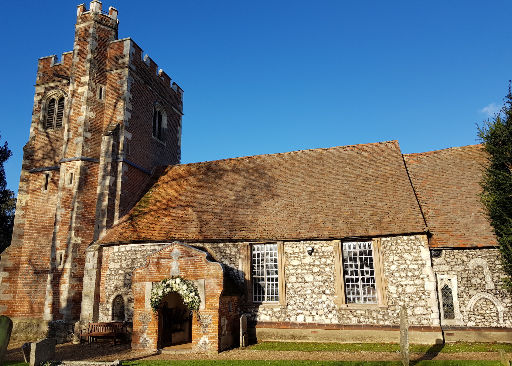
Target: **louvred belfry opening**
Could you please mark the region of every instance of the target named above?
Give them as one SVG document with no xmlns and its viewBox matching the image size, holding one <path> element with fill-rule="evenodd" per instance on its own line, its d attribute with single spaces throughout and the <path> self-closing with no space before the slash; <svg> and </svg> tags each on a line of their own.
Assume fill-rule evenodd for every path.
<svg viewBox="0 0 512 366">
<path fill-rule="evenodd" d="M 55 100 L 53 97 L 48 103 L 47 112 L 46 116 L 45 127 L 46 129 L 53 128 L 53 122 L 55 114 Z"/>
<path fill-rule="evenodd" d="M 60 97 L 57 104 L 57 110 L 55 124 L 55 128 L 59 128 L 62 127 L 62 124 L 64 112 L 64 97 Z"/>
</svg>

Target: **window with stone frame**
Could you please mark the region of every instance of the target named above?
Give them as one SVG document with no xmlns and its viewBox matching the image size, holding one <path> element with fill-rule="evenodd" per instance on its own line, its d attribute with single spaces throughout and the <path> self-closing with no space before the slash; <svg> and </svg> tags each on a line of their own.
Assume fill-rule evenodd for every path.
<svg viewBox="0 0 512 366">
<path fill-rule="evenodd" d="M 278 243 L 266 243 L 264 244 L 253 244 L 251 250 L 251 268 L 252 290 L 253 302 L 279 302 L 279 271 L 278 248 Z"/>
<path fill-rule="evenodd" d="M 457 283 L 457 274 L 437 274 L 437 282 L 439 297 L 440 309 L 442 325 L 460 325 L 462 322 L 462 316 L 459 305 Z"/>
<path fill-rule="evenodd" d="M 453 298 L 452 289 L 446 284 L 442 287 L 441 292 L 441 293 L 443 312 L 443 319 L 455 319 L 455 316 Z"/>
<path fill-rule="evenodd" d="M 345 300 L 347 304 L 374 304 L 378 303 L 376 276 L 375 272 L 373 248 L 372 241 L 351 241 L 342 243 L 343 273 L 345 292 Z"/>
<path fill-rule="evenodd" d="M 352 307 L 387 306 L 387 300 L 382 262 L 381 245 L 381 238 L 375 238 L 374 239 L 347 241 L 334 240 L 333 245 L 335 256 L 334 271 L 335 277 L 335 301 L 338 306 L 343 307 Z"/>
<path fill-rule="evenodd" d="M 63 123 L 64 112 L 65 98 L 61 95 L 56 95 L 58 96 L 53 96 L 47 99 L 44 106 L 43 123 L 44 129 L 57 129 L 62 127 Z"/>
</svg>

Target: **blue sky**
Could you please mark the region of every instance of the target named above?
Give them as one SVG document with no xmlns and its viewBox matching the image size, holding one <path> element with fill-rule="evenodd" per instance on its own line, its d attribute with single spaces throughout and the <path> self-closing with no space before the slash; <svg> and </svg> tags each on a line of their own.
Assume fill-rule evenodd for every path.
<svg viewBox="0 0 512 366">
<path fill-rule="evenodd" d="M 419 152 L 477 143 L 475 123 L 481 123 L 501 105 L 512 75 L 512 58 L 510 17 L 512 5 L 511 1 L 300 1 L 234 1 L 103 1 L 104 10 L 113 5 L 119 10 L 119 38 L 131 37 L 185 90 L 182 147 L 182 163 L 241 156 L 398 139 L 404 153 Z M 6 166 L 8 187 L 17 192 L 23 146 L 28 138 L 38 57 L 65 52 L 72 49 L 77 1 L 54 0 L 23 2 L 10 1 L 2 4 L 1 36 L 4 49 L 0 64 L 1 79 L 0 98 L 2 113 L 0 133 L 14 152 Z"/>
</svg>

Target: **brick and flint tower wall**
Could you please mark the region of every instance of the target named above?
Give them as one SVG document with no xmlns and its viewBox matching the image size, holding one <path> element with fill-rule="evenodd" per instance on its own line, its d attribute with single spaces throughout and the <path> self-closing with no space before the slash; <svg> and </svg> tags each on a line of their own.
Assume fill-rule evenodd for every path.
<svg viewBox="0 0 512 366">
<path fill-rule="evenodd" d="M 10 316 L 15 324 L 14 337 L 29 338 L 44 335 L 53 323 L 72 323 L 80 318 L 82 298 L 84 268 L 87 248 L 132 207 L 148 187 L 154 167 L 179 163 L 183 91 L 148 57 L 143 57 L 141 48 L 130 39 L 117 40 L 118 28 L 117 10 L 111 7 L 103 14 L 101 1 L 91 1 L 89 11 L 84 4 L 78 6 L 73 50 L 63 54 L 60 63 L 55 55 L 39 59 L 29 140 L 25 146 L 17 201 L 15 222 L 11 246 L 1 255 L 0 270 L 0 313 Z M 153 116 L 157 110 L 162 116 L 161 133 L 156 138 L 153 128 Z M 63 106 L 57 106 L 63 97 Z"/>
</svg>

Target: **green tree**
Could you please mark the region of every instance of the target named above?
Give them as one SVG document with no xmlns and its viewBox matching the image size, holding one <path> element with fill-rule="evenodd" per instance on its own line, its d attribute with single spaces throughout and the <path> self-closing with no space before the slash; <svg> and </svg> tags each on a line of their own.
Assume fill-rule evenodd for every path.
<svg viewBox="0 0 512 366">
<path fill-rule="evenodd" d="M 480 137 L 489 156 L 489 162 L 482 181 L 483 192 L 482 199 L 498 240 L 504 269 L 508 277 L 504 279 L 504 286 L 512 293 L 512 94 L 509 80 L 509 90 L 500 113 L 496 114 L 493 119 L 485 122 L 483 126 L 478 128 Z"/>
<path fill-rule="evenodd" d="M 1 252 L 10 245 L 14 218 L 15 202 L 14 192 L 6 188 L 6 180 L 5 176 L 4 163 L 12 154 L 11 150 L 8 147 L 7 141 L 2 145 L 0 145 L 0 252 Z"/>
</svg>

